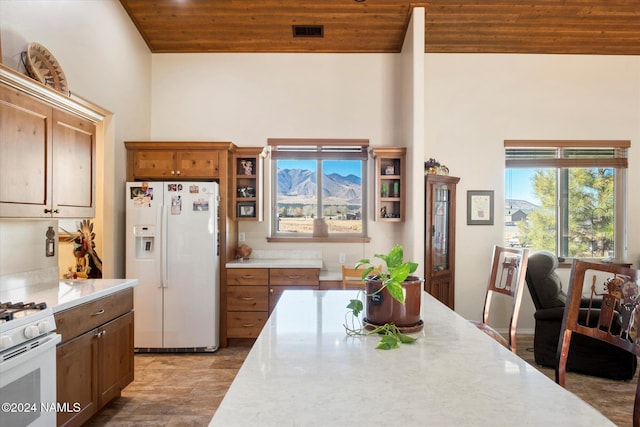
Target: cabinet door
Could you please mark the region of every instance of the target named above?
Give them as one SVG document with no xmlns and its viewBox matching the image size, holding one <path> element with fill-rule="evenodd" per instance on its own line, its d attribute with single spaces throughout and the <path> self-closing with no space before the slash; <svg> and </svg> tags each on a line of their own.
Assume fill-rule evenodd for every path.
<svg viewBox="0 0 640 427">
<path fill-rule="evenodd" d="M 97 412 L 97 396 L 98 392 L 97 377 L 98 342 L 96 338 L 97 330 L 92 330 L 80 336 L 59 346 L 57 350 L 57 402 L 61 404 L 80 405 L 80 412 L 57 412 L 57 426 L 78 426 L 82 424 Z"/>
<path fill-rule="evenodd" d="M 209 179 L 215 177 L 219 177 L 219 166 L 218 151 L 180 151 L 176 153 L 177 161 L 177 176 L 184 178 L 198 178 Z"/>
<path fill-rule="evenodd" d="M 134 326 L 133 311 L 120 317 L 111 321 L 99 328 L 98 337 L 99 346 L 98 357 L 98 407 L 101 407 L 114 398 L 119 396 L 122 389 L 134 380 L 134 355 L 133 348 Z"/>
<path fill-rule="evenodd" d="M 52 170 L 51 160 L 47 153 L 51 153 L 52 123 L 52 108 L 30 96 L 0 84 L 0 170 L 2 174 L 0 181 L 0 217 L 23 217 L 35 218 L 52 216 L 45 210 L 50 208 L 52 192 L 51 186 Z"/>
<path fill-rule="evenodd" d="M 176 166 L 175 151 L 153 150 L 135 150 L 133 162 L 134 176 L 138 179 L 171 179 L 176 177 Z"/>
<path fill-rule="evenodd" d="M 52 152 L 53 160 L 53 212 L 59 217 L 74 217 L 91 218 L 95 217 L 95 175 L 96 127 L 92 122 L 59 110 L 53 110 L 53 148 Z"/>
</svg>

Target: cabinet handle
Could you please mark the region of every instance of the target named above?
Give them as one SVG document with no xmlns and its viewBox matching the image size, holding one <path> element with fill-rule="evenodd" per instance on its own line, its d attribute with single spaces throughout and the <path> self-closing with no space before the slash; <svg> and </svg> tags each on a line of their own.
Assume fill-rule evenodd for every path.
<svg viewBox="0 0 640 427">
<path fill-rule="evenodd" d="M 45 214 L 49 214 L 53 213 L 57 214 L 59 213 L 59 209 L 46 209 L 45 207 L 44 212 Z"/>
<path fill-rule="evenodd" d="M 298 279 L 302 277 L 299 275 L 288 275 L 287 278 L 292 279 Z"/>
<path fill-rule="evenodd" d="M 172 170 L 171 173 L 171 175 L 175 175 L 175 171 Z"/>
<path fill-rule="evenodd" d="M 247 274 L 249 275 L 245 275 L 241 276 L 243 280 L 244 279 L 253 279 L 254 277 L 253 275 Z"/>
<path fill-rule="evenodd" d="M 106 330 L 102 330 L 104 331 L 101 331 L 95 334 L 95 337 L 99 338 L 105 334 L 106 334 Z"/>
<path fill-rule="evenodd" d="M 99 315 L 104 314 L 105 310 L 103 309 L 99 310 L 99 311 L 92 314 L 92 316 L 96 316 Z"/>
<path fill-rule="evenodd" d="M 273 288 L 270 288 L 269 291 L 271 293 L 275 292 L 274 291 Z"/>
<path fill-rule="evenodd" d="M 181 171 L 179 170 L 175 173 L 178 175 L 180 175 Z"/>
<path fill-rule="evenodd" d="M 242 300 L 247 301 L 252 301 L 256 298 L 250 297 L 241 297 Z"/>
<path fill-rule="evenodd" d="M 253 327 L 256 325 L 254 324 L 243 324 L 242 327 Z"/>
</svg>

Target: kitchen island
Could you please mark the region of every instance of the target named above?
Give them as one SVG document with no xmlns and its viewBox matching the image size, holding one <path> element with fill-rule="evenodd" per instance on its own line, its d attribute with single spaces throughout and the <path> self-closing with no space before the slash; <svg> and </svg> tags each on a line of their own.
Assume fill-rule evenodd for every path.
<svg viewBox="0 0 640 427">
<path fill-rule="evenodd" d="M 349 425 L 460 426 L 517 425 L 550 426 L 613 425 L 609 420 L 581 399 L 561 387 L 428 294 L 423 293 L 422 316 L 425 326 L 415 343 L 391 351 L 375 350 L 380 337 L 353 338 L 345 336 L 343 325 L 348 301 L 358 292 L 337 290 L 333 291 L 286 291 L 261 332 L 243 365 L 211 421 L 210 426 L 344 426 Z"/>
</svg>

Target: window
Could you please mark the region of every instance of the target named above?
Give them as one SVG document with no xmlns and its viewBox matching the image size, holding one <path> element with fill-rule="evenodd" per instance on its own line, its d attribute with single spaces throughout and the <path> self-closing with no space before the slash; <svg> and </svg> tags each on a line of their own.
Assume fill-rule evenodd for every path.
<svg viewBox="0 0 640 427">
<path fill-rule="evenodd" d="M 527 246 L 534 250 L 548 250 L 563 258 L 623 258 L 626 244 L 625 240 L 626 204 L 625 196 L 628 141 L 505 141 L 506 164 L 505 175 L 505 241 L 508 246 Z"/>
<path fill-rule="evenodd" d="M 268 143 L 271 149 L 271 212 L 272 221 L 270 242 L 279 239 L 310 239 L 314 241 L 325 239 L 348 241 L 360 241 L 367 238 L 366 180 L 367 174 L 368 140 L 316 140 L 294 139 L 270 139 Z"/>
</svg>

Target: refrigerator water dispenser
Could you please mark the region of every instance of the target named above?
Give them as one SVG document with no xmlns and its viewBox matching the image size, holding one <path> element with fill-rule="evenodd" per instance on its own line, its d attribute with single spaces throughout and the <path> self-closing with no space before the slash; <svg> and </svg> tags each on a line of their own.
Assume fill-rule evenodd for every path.
<svg viewBox="0 0 640 427">
<path fill-rule="evenodd" d="M 138 259 L 151 259 L 154 257 L 155 243 L 155 227 L 150 225 L 139 225 L 134 227 L 135 249 L 135 257 Z"/>
</svg>

